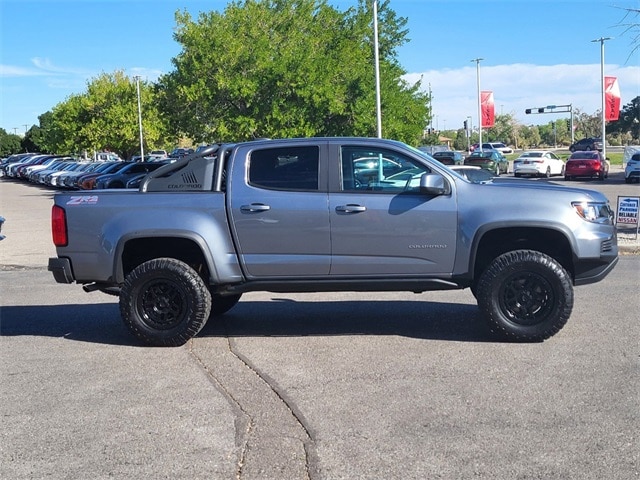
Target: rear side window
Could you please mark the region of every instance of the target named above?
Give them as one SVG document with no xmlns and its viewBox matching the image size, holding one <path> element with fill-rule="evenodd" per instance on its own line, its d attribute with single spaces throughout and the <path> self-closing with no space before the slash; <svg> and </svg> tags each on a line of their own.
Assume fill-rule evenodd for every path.
<svg viewBox="0 0 640 480">
<path fill-rule="evenodd" d="M 279 190 L 296 190 L 317 191 L 319 176 L 319 148 L 315 146 L 293 146 L 289 147 L 270 148 L 255 150 L 250 154 L 249 169 L 249 184 L 261 188 Z"/>
</svg>

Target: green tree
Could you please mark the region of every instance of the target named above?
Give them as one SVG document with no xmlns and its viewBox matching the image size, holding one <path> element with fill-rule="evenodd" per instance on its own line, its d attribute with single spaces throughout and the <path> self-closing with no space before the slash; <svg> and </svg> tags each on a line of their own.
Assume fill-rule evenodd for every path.
<svg viewBox="0 0 640 480">
<path fill-rule="evenodd" d="M 236 141 L 260 137 L 283 137 L 325 135 L 353 135 L 376 136 L 375 82 L 371 2 L 360 0 L 359 5 L 342 13 L 327 4 L 327 0 L 246 0 L 230 2 L 223 12 L 200 13 L 196 23 L 187 12 L 177 12 L 175 38 L 183 50 L 172 60 L 176 70 L 161 78 L 159 83 L 161 106 L 171 120 L 175 135 L 186 134 L 198 141 Z M 400 79 L 404 72 L 396 59 L 395 49 L 406 41 L 405 19 L 396 17 L 386 0 L 380 5 L 380 68 L 384 135 L 417 144 L 429 116 L 428 95 L 420 91 L 420 84 L 410 85 Z"/>
<path fill-rule="evenodd" d="M 508 144 L 515 144 L 515 140 L 514 136 L 515 126 L 517 122 L 512 114 L 504 114 L 502 115 L 496 115 L 493 127 L 486 129 L 487 135 L 486 141 L 491 141 L 504 142 Z M 485 141 L 485 137 L 483 135 L 483 142 Z"/>
<path fill-rule="evenodd" d="M 578 109 L 576 109 L 574 113 L 574 122 L 576 126 L 576 133 L 575 135 L 576 139 L 587 137 L 600 137 L 602 132 L 601 110 L 599 110 L 594 114 L 591 115 L 583 112 Z"/>
<path fill-rule="evenodd" d="M 531 126 L 524 126 L 518 129 L 518 135 L 520 146 L 524 149 L 530 148 L 534 148 L 540 146 L 542 141 L 539 128 L 536 124 Z"/>
<path fill-rule="evenodd" d="M 455 134 L 455 138 L 454 138 L 452 147 L 456 150 L 467 151 L 469 144 L 466 131 L 463 129 L 458 129 Z"/>
<path fill-rule="evenodd" d="M 7 133 L 5 129 L 0 128 L 0 157 L 4 158 L 5 157 L 22 151 L 21 146 L 21 139 L 18 135 L 12 134 Z"/>
<path fill-rule="evenodd" d="M 106 149 L 116 152 L 125 159 L 140 151 L 136 83 L 121 71 L 110 74 L 104 73 L 88 82 L 86 93 L 73 95 L 54 107 L 50 118 L 46 117 L 46 127 L 42 133 L 42 144 L 49 150 L 67 154 Z M 167 133 L 167 123 L 164 116 L 159 111 L 154 87 L 145 81 L 140 81 L 140 94 L 142 110 L 143 137 L 146 149 L 163 143 Z"/>
<path fill-rule="evenodd" d="M 33 125 L 26 133 L 22 141 L 22 146 L 25 151 L 35 152 L 50 153 L 54 151 L 46 147 L 46 135 L 47 129 L 51 127 L 52 117 L 52 113 L 48 111 L 38 117 L 39 121 L 39 125 Z"/>
</svg>

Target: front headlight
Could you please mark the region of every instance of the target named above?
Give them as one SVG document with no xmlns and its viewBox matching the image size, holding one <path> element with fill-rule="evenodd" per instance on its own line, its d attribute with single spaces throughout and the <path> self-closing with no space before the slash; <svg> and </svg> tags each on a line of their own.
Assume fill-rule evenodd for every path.
<svg viewBox="0 0 640 480">
<path fill-rule="evenodd" d="M 597 223 L 613 223 L 613 213 L 608 203 L 600 202 L 572 202 L 572 205 L 579 216 L 587 221 Z"/>
</svg>

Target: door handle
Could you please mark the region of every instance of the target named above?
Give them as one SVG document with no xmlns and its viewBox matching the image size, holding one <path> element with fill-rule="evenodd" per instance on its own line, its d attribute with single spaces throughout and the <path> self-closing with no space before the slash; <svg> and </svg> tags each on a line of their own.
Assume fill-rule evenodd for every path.
<svg viewBox="0 0 640 480">
<path fill-rule="evenodd" d="M 256 203 L 253 204 L 240 206 L 240 210 L 244 212 L 261 212 L 270 210 L 270 206 L 262 204 Z"/>
<path fill-rule="evenodd" d="M 365 206 L 358 205 L 356 204 L 346 204 L 348 205 L 339 206 L 335 207 L 337 212 L 346 213 L 355 213 L 367 211 Z"/>
</svg>

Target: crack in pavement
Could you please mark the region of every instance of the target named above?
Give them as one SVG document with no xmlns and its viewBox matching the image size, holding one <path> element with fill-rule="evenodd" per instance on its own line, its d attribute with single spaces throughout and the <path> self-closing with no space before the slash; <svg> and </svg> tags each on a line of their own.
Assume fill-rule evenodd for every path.
<svg viewBox="0 0 640 480">
<path fill-rule="evenodd" d="M 301 415 L 284 396 L 274 380 L 269 378 L 238 352 L 233 340 L 226 337 L 193 338 L 190 342 L 190 352 L 223 394 L 227 397 L 238 413 L 236 424 L 236 443 L 238 450 L 236 475 L 238 480 L 274 478 L 300 479 L 309 480 L 315 477 L 313 468 L 317 464 L 314 445 L 314 440 Z"/>
</svg>

